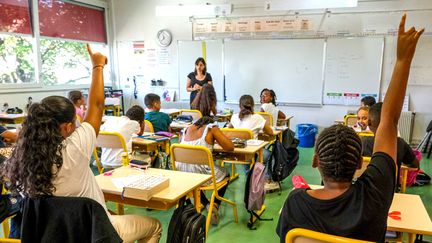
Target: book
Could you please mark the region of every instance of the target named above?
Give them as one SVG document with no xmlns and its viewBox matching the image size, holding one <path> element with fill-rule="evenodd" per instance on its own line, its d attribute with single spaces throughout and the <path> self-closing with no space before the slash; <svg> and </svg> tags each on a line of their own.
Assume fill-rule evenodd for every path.
<svg viewBox="0 0 432 243">
<path fill-rule="evenodd" d="M 169 178 L 162 175 L 150 175 L 143 174 L 137 175 L 127 177 L 117 178 L 113 178 L 112 181 L 115 186 L 123 189 L 122 196 L 124 197 L 144 200 L 147 201 L 151 199 L 155 194 L 169 187 Z"/>
</svg>

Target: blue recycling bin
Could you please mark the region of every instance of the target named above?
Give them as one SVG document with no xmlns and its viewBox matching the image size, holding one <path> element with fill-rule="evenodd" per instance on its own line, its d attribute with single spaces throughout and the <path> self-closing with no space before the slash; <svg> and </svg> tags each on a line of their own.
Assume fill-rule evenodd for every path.
<svg viewBox="0 0 432 243">
<path fill-rule="evenodd" d="M 315 142 L 315 138 L 318 131 L 318 129 L 317 125 L 313 124 L 298 124 L 296 128 L 297 132 L 296 131 L 299 141 L 299 145 L 300 147 L 309 148 L 314 147 Z"/>
</svg>

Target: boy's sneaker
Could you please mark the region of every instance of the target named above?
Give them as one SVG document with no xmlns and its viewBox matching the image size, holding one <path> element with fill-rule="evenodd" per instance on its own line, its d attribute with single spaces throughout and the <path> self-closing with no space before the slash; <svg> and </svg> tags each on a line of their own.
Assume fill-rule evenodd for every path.
<svg viewBox="0 0 432 243">
<path fill-rule="evenodd" d="M 269 192 L 273 192 L 280 189 L 279 184 L 278 182 L 271 181 L 267 181 L 265 184 L 264 189 L 265 187 L 266 192 L 271 193 Z"/>
</svg>

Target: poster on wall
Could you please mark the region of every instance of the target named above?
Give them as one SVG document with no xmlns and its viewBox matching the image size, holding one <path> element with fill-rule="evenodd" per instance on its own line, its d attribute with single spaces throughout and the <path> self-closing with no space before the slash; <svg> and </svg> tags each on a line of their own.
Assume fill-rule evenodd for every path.
<svg viewBox="0 0 432 243">
<path fill-rule="evenodd" d="M 133 60 L 132 65 L 132 69 L 133 75 L 143 75 L 145 67 L 144 68 L 145 62 L 145 45 L 144 41 L 136 41 L 132 42 L 133 55 L 132 60 Z"/>
<path fill-rule="evenodd" d="M 168 65 L 172 63 L 170 62 L 171 54 L 169 48 L 159 48 L 158 51 L 158 56 L 157 54 L 158 60 L 158 64 L 161 65 Z"/>
</svg>

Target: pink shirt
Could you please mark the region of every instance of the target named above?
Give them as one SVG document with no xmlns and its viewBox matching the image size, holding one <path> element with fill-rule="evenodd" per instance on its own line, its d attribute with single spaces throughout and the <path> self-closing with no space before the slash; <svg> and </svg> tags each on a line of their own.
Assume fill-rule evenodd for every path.
<svg viewBox="0 0 432 243">
<path fill-rule="evenodd" d="M 84 118 L 84 113 L 85 113 L 84 109 L 77 107 L 75 107 L 76 111 L 76 114 L 80 116 L 81 118 L 82 121 Z"/>
</svg>

